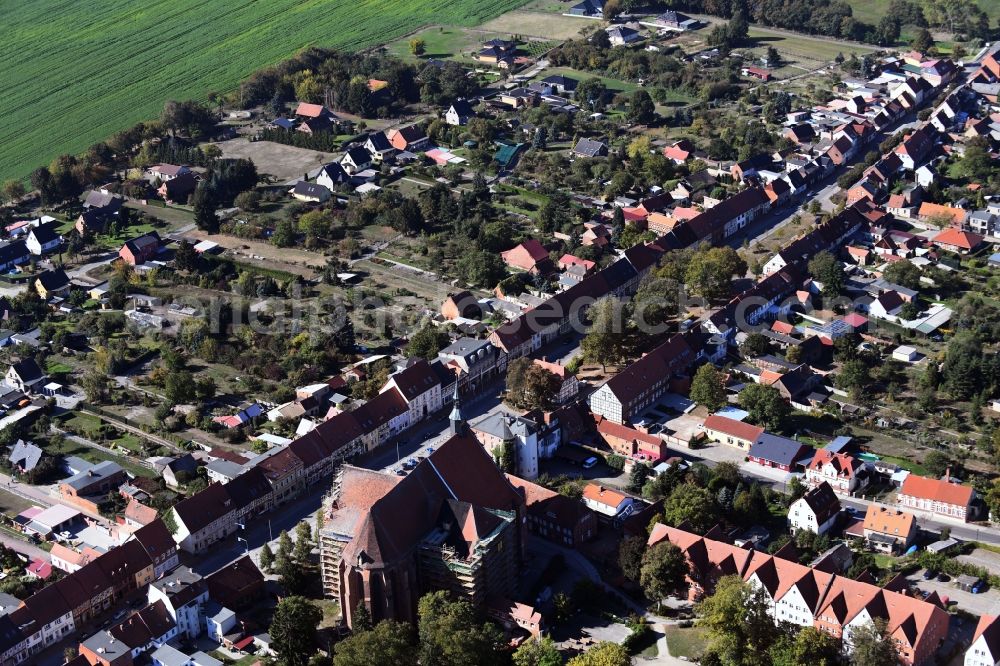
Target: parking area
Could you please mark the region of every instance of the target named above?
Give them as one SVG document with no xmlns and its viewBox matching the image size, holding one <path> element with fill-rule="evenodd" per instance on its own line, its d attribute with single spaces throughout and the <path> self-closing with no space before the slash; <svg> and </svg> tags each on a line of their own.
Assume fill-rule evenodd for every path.
<svg viewBox="0 0 1000 666">
<path fill-rule="evenodd" d="M 940 596 L 956 603 L 960 609 L 964 610 L 977 615 L 990 614 L 997 615 L 1000 611 L 1000 591 L 988 589 L 978 594 L 974 594 L 959 589 L 953 580 L 943 582 L 936 579 L 923 580 L 923 569 L 908 577 L 909 581 L 922 591 L 935 592 Z"/>
</svg>

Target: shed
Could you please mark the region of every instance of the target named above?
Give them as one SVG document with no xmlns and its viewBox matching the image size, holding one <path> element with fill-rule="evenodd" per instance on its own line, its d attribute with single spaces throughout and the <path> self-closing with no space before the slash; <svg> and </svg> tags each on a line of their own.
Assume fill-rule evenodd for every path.
<svg viewBox="0 0 1000 666">
<path fill-rule="evenodd" d="M 978 577 L 966 574 L 963 574 L 956 577 L 955 580 L 956 585 L 962 590 L 968 592 L 982 580 Z"/>
<path fill-rule="evenodd" d="M 911 363 L 915 361 L 919 355 L 917 351 L 913 346 L 902 345 L 893 350 L 892 355 L 892 359 L 900 362 Z"/>
</svg>

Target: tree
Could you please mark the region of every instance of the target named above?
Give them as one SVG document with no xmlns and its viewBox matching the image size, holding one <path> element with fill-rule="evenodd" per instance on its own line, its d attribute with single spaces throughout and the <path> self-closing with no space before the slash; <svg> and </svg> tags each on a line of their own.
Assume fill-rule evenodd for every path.
<svg viewBox="0 0 1000 666">
<path fill-rule="evenodd" d="M 422 358 L 430 360 L 437 357 L 438 352 L 449 343 L 449 337 L 446 330 L 438 327 L 427 321 L 412 335 L 406 348 L 406 354 L 408 358 Z"/>
<path fill-rule="evenodd" d="M 592 111 L 601 111 L 604 107 L 604 99 L 607 93 L 607 88 L 601 79 L 595 77 L 583 80 L 578 85 L 575 95 L 575 99 L 587 104 Z"/>
<path fill-rule="evenodd" d="M 844 273 L 843 264 L 836 259 L 830 252 L 820 251 L 808 262 L 808 270 L 814 278 L 823 284 L 822 294 L 829 296 L 834 296 L 840 293 L 843 287 L 844 279 Z"/>
<path fill-rule="evenodd" d="M 927 54 L 934 45 L 934 39 L 930 32 L 927 28 L 921 28 L 916 34 L 910 44 L 913 49 L 923 54 Z"/>
<path fill-rule="evenodd" d="M 664 501 L 663 508 L 664 521 L 675 527 L 687 522 L 691 531 L 698 533 L 704 533 L 719 522 L 720 517 L 716 499 L 707 489 L 688 483 L 684 483 L 675 488 Z"/>
<path fill-rule="evenodd" d="M 278 543 L 277 558 L 278 560 L 287 559 L 291 557 L 293 546 L 292 540 L 286 530 L 282 530 L 279 535 Z"/>
<path fill-rule="evenodd" d="M 182 370 L 178 371 L 170 372 L 167 376 L 164 389 L 164 394 L 168 401 L 174 404 L 182 404 L 191 402 L 194 398 L 196 393 L 196 385 L 193 376 L 189 371 Z"/>
<path fill-rule="evenodd" d="M 300 565 L 307 562 L 312 548 L 312 538 L 311 529 L 308 522 L 302 521 L 296 525 L 296 536 L 295 545 L 293 551 L 293 558 Z"/>
<path fill-rule="evenodd" d="M 771 352 L 770 343 L 769 339 L 764 335 L 757 332 L 753 332 L 748 335 L 740 346 L 740 350 L 743 355 L 751 357 L 758 357 L 763 356 Z"/>
<path fill-rule="evenodd" d="M 486 252 L 481 250 L 475 250 L 465 253 L 456 265 L 456 274 L 468 283 L 492 289 L 498 283 L 507 276 L 506 266 L 498 254 Z"/>
<path fill-rule="evenodd" d="M 768 612 L 769 604 L 765 591 L 751 586 L 737 576 L 724 576 L 717 582 L 715 592 L 698 604 L 697 611 L 700 618 L 700 625 L 707 629 L 709 642 L 708 651 L 719 659 L 722 664 L 737 666 L 757 666 L 780 636 L 780 632 Z"/>
<path fill-rule="evenodd" d="M 715 300 L 725 298 L 729 295 L 731 278 L 735 275 L 742 276 L 747 272 L 747 264 L 733 248 L 727 246 L 710 248 L 696 253 L 692 256 L 685 273 L 685 281 L 695 292 L 708 299 Z"/>
<path fill-rule="evenodd" d="M 291 596 L 281 599 L 276 608 L 269 629 L 273 647 L 284 663 L 290 666 L 304 666 L 315 651 L 316 628 L 323 617 L 322 611 L 308 600 L 299 596 Z"/>
<path fill-rule="evenodd" d="M 646 541 L 643 537 L 633 536 L 624 538 L 619 544 L 618 557 L 618 564 L 624 576 L 631 581 L 639 583 L 640 579 L 641 569 L 644 555 L 646 551 Z"/>
<path fill-rule="evenodd" d="M 707 363 L 698 368 L 692 381 L 690 392 L 691 399 L 700 404 L 704 405 L 709 411 L 714 412 L 723 407 L 727 401 L 723 375 L 711 363 Z"/>
<path fill-rule="evenodd" d="M 217 206 L 213 192 L 209 188 L 204 180 L 197 187 L 193 193 L 191 202 L 194 210 L 195 222 L 196 226 L 200 229 L 210 233 L 214 233 L 218 231 L 219 222 L 216 214 Z"/>
<path fill-rule="evenodd" d="M 912 289 L 918 289 L 920 285 L 921 270 L 915 265 L 909 261 L 905 260 L 891 263 L 883 270 L 883 278 L 888 282 Z"/>
<path fill-rule="evenodd" d="M 645 125 L 650 123 L 656 118 L 655 105 L 649 93 L 644 89 L 640 88 L 631 96 L 629 107 L 627 114 L 627 119 L 632 123 Z"/>
<path fill-rule="evenodd" d="M 658 602 L 668 596 L 676 593 L 684 588 L 689 569 L 686 557 L 679 547 L 672 543 L 665 541 L 656 544 L 647 550 L 642 559 L 640 574 L 640 583 L 647 598 Z"/>
<path fill-rule="evenodd" d="M 771 666 L 799 666 L 805 664 L 812 666 L 837 666 L 840 662 L 840 647 L 837 640 L 828 634 L 814 627 L 804 627 L 793 638 L 789 636 L 782 636 L 770 650 L 769 654 Z"/>
<path fill-rule="evenodd" d="M 261 569 L 266 572 L 270 572 L 274 563 L 274 555 L 270 547 L 269 543 L 265 543 L 260 551 L 259 562 Z"/>
<path fill-rule="evenodd" d="M 281 219 L 276 224 L 271 237 L 271 243 L 278 247 L 290 247 L 295 245 L 298 235 L 296 226 L 291 219 Z"/>
<path fill-rule="evenodd" d="M 594 647 L 568 661 L 566 666 L 630 666 L 631 658 L 627 650 L 619 644 L 608 642 L 601 642 Z"/>
<path fill-rule="evenodd" d="M 561 388 L 561 380 L 557 375 L 526 358 L 520 358 L 508 365 L 506 401 L 517 407 L 530 410 L 535 409 L 546 411 L 550 410 L 555 404 L 555 399 Z"/>
<path fill-rule="evenodd" d="M 175 264 L 178 269 L 188 271 L 196 270 L 198 265 L 199 255 L 194 249 L 194 245 L 186 240 L 182 240 L 178 245 L 175 254 Z"/>
<path fill-rule="evenodd" d="M 543 126 L 538 126 L 535 131 L 532 142 L 532 148 L 539 150 L 545 150 L 547 143 L 547 129 Z"/>
<path fill-rule="evenodd" d="M 563 662 L 560 652 L 552 639 L 546 636 L 539 639 L 530 639 L 521 644 L 512 656 L 513 666 L 562 666 Z"/>
<path fill-rule="evenodd" d="M 748 384 L 740 393 L 738 399 L 740 407 L 748 411 L 750 419 L 759 425 L 771 430 L 779 430 L 783 421 L 790 413 L 791 409 L 789 404 L 784 399 L 775 387 L 758 384 Z"/>
<path fill-rule="evenodd" d="M 619 362 L 623 357 L 623 344 L 625 336 L 624 325 L 620 302 L 616 298 L 605 297 L 593 304 L 589 310 L 591 325 L 587 334 L 581 342 L 581 348 L 585 358 L 593 362 L 599 363 L 606 369 L 607 364 Z"/>
<path fill-rule="evenodd" d="M 372 629 L 364 631 L 356 631 L 352 635 L 336 644 L 334 648 L 333 666 L 380 666 L 387 664 L 406 666 L 417 666 L 417 651 L 414 646 L 411 626 L 405 623 L 387 620 L 381 622 Z"/>
<path fill-rule="evenodd" d="M 260 193 L 256 190 L 248 190 L 237 195 L 234 200 L 234 205 L 242 210 L 249 212 L 254 212 L 259 209 L 261 198 Z"/>
<path fill-rule="evenodd" d="M 486 666 L 500 666 L 505 660 L 503 635 L 496 626 L 488 622 L 479 623 L 474 607 L 466 600 L 451 600 L 446 591 L 438 591 L 423 596 L 418 604 L 419 663 L 428 666 L 465 666 L 469 664 L 480 664 Z"/>
<path fill-rule="evenodd" d="M 874 35 L 875 42 L 882 46 L 890 46 L 895 45 L 900 36 L 900 23 L 897 17 L 887 15 L 882 17 L 877 26 Z"/>
<path fill-rule="evenodd" d="M 777 49 L 773 46 L 768 46 L 765 53 L 765 58 L 767 62 L 767 67 L 774 69 L 779 68 L 782 63 L 782 58 Z"/>
<path fill-rule="evenodd" d="M 416 56 L 420 56 L 424 54 L 426 50 L 426 43 L 424 39 L 418 38 L 414 38 L 409 41 L 409 49 L 411 53 Z"/>
<path fill-rule="evenodd" d="M 851 635 L 852 651 L 850 660 L 851 666 L 894 666 L 899 663 L 899 656 L 893 639 L 886 632 L 886 625 L 883 620 L 879 619 L 873 623 L 869 623 L 852 631 Z"/>
<path fill-rule="evenodd" d="M 4 182 L 0 191 L 3 201 L 7 203 L 12 203 L 21 199 L 26 193 L 23 181 L 19 179 L 11 179 Z"/>
<path fill-rule="evenodd" d="M 931 477 L 942 477 L 953 464 L 952 460 L 945 452 L 935 450 L 929 452 L 924 459 L 923 465 Z"/>
</svg>

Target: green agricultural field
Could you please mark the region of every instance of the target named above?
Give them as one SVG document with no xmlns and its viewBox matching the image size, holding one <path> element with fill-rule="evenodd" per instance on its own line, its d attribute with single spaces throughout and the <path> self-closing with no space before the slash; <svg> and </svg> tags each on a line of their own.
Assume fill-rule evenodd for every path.
<svg viewBox="0 0 1000 666">
<path fill-rule="evenodd" d="M 203 98 L 210 91 L 227 91 L 256 69 L 277 62 L 310 45 L 358 49 L 393 40 L 428 24 L 476 25 L 523 5 L 528 0 L 358 0 L 214 0 L 210 4 L 188 0 L 95 0 L 86 3 L 75 0 L 38 0 L 3 3 L 4 38 L 0 43 L 0 94 L 4 111 L 0 116 L 0 179 L 26 176 L 33 168 L 64 152 L 80 152 L 91 144 L 142 120 L 157 117 L 165 99 Z"/>
<path fill-rule="evenodd" d="M 854 17 L 861 21 L 875 25 L 888 11 L 890 0 L 848 0 Z M 979 0 L 977 4 L 985 11 L 990 18 L 991 25 L 995 24 L 1000 15 L 1000 3 L 995 0 Z"/>
</svg>

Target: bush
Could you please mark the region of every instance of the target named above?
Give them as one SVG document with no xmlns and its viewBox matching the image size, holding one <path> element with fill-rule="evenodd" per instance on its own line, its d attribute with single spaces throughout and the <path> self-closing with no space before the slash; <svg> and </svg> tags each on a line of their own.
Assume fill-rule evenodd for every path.
<svg viewBox="0 0 1000 666">
<path fill-rule="evenodd" d="M 606 464 L 613 469 L 620 471 L 624 470 L 625 463 L 625 459 L 623 456 L 616 454 L 611 454 L 606 457 Z"/>
</svg>

